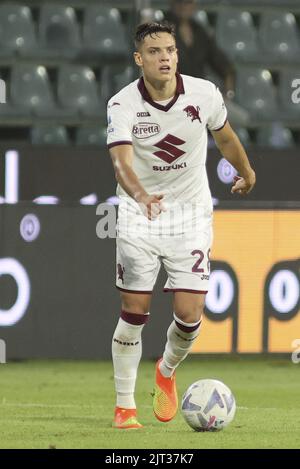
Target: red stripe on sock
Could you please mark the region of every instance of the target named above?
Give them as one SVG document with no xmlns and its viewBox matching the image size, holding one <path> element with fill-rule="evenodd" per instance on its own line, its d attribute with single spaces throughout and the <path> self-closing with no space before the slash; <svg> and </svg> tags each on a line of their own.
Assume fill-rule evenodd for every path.
<svg viewBox="0 0 300 469">
<path fill-rule="evenodd" d="M 178 328 L 184 332 L 192 332 L 199 328 L 201 321 L 196 325 L 194 326 L 185 326 L 181 324 L 175 320 L 176 325 Z"/>
<path fill-rule="evenodd" d="M 133 325 L 142 325 L 146 323 L 149 317 L 149 314 L 136 314 L 124 311 L 123 309 L 121 312 L 121 318 L 126 322 Z"/>
</svg>

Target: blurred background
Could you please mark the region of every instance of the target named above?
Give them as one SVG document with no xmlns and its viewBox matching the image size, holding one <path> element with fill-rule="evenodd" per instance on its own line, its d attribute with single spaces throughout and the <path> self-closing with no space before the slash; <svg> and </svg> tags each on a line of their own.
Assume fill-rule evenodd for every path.
<svg viewBox="0 0 300 469">
<path fill-rule="evenodd" d="M 114 239 L 98 239 L 95 229 L 103 214 L 95 211 L 98 203 L 116 204 L 114 175 L 106 145 L 106 103 L 111 96 L 139 75 L 132 58 L 133 46 L 132 37 L 137 24 L 142 21 L 167 19 L 175 24 L 179 51 L 179 72 L 210 79 L 220 87 L 225 99 L 231 123 L 241 140 L 257 173 L 257 186 L 246 199 L 230 195 L 230 187 L 235 171 L 220 155 L 210 138 L 207 166 L 215 208 L 215 239 L 212 254 L 212 270 L 210 292 L 207 298 L 205 327 L 194 353 L 292 353 L 300 328 L 300 183 L 300 0 L 164 0 L 91 0 L 49 1 L 28 0 L 0 3 L 0 339 L 5 341 L 7 358 L 109 358 L 111 338 L 120 309 L 118 292 L 114 289 L 115 271 Z M 171 295 L 161 293 L 165 275 L 161 271 L 152 305 L 152 319 L 144 333 L 144 357 L 156 357 L 161 353 L 172 310 Z"/>
</svg>

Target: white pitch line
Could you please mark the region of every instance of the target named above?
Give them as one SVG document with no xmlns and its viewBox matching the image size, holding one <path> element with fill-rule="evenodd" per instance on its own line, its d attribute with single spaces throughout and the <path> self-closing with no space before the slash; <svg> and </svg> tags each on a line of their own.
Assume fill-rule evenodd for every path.
<svg viewBox="0 0 300 469">
<path fill-rule="evenodd" d="M 240 406 L 242 407 L 237 406 L 237 409 L 242 410 L 263 410 L 272 411 L 276 411 L 280 409 L 284 410 L 283 409 L 283 408 L 266 407 L 246 407 Z M 290 410 L 292 410 L 291 408 Z"/>
<path fill-rule="evenodd" d="M 66 404 L 48 404 L 28 403 L 11 403 L 1 402 L 0 406 L 6 407 L 4 406 L 13 407 L 22 407 L 26 408 L 27 407 L 48 408 L 92 408 L 90 407 L 102 408 L 105 406 L 101 405 L 94 405 L 96 406 L 90 405 L 86 405 Z"/>
<path fill-rule="evenodd" d="M 3 400 L 0 404 L 0 407 L 10 407 L 33 408 L 88 408 L 102 408 L 107 406 L 96 404 L 98 405 L 86 404 L 82 405 L 72 404 L 53 404 L 31 403 L 8 403 Z M 244 410 L 249 411 L 256 410 L 271 411 L 275 411 L 279 408 L 269 407 L 271 408 L 265 407 L 253 407 L 237 406 L 237 410 Z M 139 406 L 145 409 L 152 409 L 152 405 L 143 405 Z"/>
<path fill-rule="evenodd" d="M 277 410 L 280 408 L 269 407 L 271 408 L 265 407 L 251 407 L 241 406 L 237 406 L 237 409 L 240 410 L 260 410 L 258 409 L 267 410 Z M 147 409 L 147 408 L 149 409 L 151 408 L 152 410 L 153 406 L 152 405 L 142 404 L 137 407 L 141 407 Z"/>
</svg>

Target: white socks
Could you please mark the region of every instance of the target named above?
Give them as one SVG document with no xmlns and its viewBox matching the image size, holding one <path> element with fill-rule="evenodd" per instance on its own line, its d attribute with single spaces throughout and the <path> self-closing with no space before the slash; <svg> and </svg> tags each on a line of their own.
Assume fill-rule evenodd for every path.
<svg viewBox="0 0 300 469">
<path fill-rule="evenodd" d="M 112 341 L 112 352 L 114 371 L 115 386 L 117 394 L 117 401 L 116 406 L 124 408 L 135 408 L 134 392 L 138 366 L 141 358 L 142 350 L 142 346 L 141 333 L 145 323 L 150 315 L 140 315 L 123 312 L 118 322 Z"/>
<path fill-rule="evenodd" d="M 167 341 L 162 361 L 161 362 L 159 368 L 163 376 L 170 377 L 179 363 L 185 359 L 193 345 L 194 342 L 198 336 L 200 331 L 201 321 L 194 323 L 186 323 L 182 321 L 174 315 L 174 320 L 171 324 L 167 332 Z"/>
<path fill-rule="evenodd" d="M 144 315 L 129 313 L 122 311 L 122 313 L 113 336 L 112 345 L 112 352 L 114 371 L 115 388 L 117 393 L 117 399 L 116 406 L 124 408 L 136 408 L 134 395 L 137 372 L 142 352 L 142 340 L 141 336 L 142 330 L 149 316 L 149 313 Z M 160 364 L 160 370 L 163 376 L 170 377 L 179 363 L 185 359 L 198 335 L 200 330 L 201 321 L 194 323 L 185 323 L 179 319 L 174 315 L 174 320 L 169 327 L 167 334 L 167 341 L 162 360 Z"/>
</svg>

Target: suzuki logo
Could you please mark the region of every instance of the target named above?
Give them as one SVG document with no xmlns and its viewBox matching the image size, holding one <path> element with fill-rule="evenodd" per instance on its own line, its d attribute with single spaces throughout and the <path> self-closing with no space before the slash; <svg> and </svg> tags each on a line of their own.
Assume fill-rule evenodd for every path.
<svg viewBox="0 0 300 469">
<path fill-rule="evenodd" d="M 158 151 L 153 154 L 160 158 L 169 164 L 174 162 L 178 158 L 187 153 L 176 147 L 182 145 L 186 142 L 175 136 L 169 134 L 156 144 L 155 146 L 161 149 L 163 151 Z"/>
</svg>

